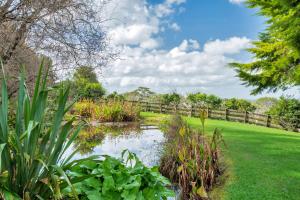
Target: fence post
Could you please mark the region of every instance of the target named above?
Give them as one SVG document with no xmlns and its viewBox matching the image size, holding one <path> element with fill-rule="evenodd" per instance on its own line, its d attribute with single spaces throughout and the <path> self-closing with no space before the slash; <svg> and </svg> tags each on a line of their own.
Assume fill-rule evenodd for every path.
<svg viewBox="0 0 300 200">
<path fill-rule="evenodd" d="M 195 106 L 191 105 L 190 116 L 191 117 L 193 117 L 194 107 Z"/>
<path fill-rule="evenodd" d="M 211 116 L 210 112 L 210 108 L 208 106 L 207 109 L 207 118 L 210 118 Z"/>
<path fill-rule="evenodd" d="M 248 113 L 249 112 L 245 111 L 244 119 L 244 123 L 248 123 Z"/>
<path fill-rule="evenodd" d="M 177 112 L 177 106 L 179 105 L 175 104 L 174 109 L 174 114 L 178 113 Z"/>
<path fill-rule="evenodd" d="M 225 112 L 225 119 L 228 120 L 229 111 L 226 107 Z"/>
<path fill-rule="evenodd" d="M 266 126 L 269 127 L 270 127 L 271 121 L 271 116 L 269 115 L 267 115 L 267 121 Z"/>
</svg>

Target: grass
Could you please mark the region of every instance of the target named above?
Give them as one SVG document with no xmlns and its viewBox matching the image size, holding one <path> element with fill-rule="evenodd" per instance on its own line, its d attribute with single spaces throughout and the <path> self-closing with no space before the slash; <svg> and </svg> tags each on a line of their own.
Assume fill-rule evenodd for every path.
<svg viewBox="0 0 300 200">
<path fill-rule="evenodd" d="M 299 199 L 300 193 L 300 135 L 296 133 L 253 125 L 216 120 L 207 120 L 207 129 L 211 132 L 216 127 L 222 129 L 222 133 L 227 146 L 228 147 L 223 149 L 223 153 L 226 159 L 228 177 L 225 184 L 220 188 L 216 188 L 212 196 L 217 196 L 216 199 L 235 200 L 241 199 L 246 200 L 260 199 L 267 200 L 281 200 L 285 199 L 294 200 Z M 163 114 L 144 113 L 140 115 L 151 122 L 157 122 L 161 120 L 165 120 L 168 116 Z M 200 119 L 187 117 L 185 118 L 191 126 L 195 128 L 201 127 Z"/>
</svg>

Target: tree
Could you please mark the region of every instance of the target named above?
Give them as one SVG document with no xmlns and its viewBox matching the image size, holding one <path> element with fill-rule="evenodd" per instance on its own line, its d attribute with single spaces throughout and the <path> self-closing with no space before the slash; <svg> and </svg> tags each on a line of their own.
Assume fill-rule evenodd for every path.
<svg viewBox="0 0 300 200">
<path fill-rule="evenodd" d="M 300 33 L 299 29 L 300 25 L 300 0 L 270 0 L 266 1 L 256 0 L 248 0 L 247 2 L 250 8 L 260 8 L 260 14 L 268 18 L 268 27 L 265 32 L 260 34 L 258 41 L 253 42 L 254 47 L 247 50 L 254 55 L 256 59 L 250 63 L 232 63 L 231 66 L 236 69 L 238 75 L 245 85 L 255 87 L 251 94 L 257 94 L 265 90 L 276 92 L 279 89 L 287 89 L 288 87 L 300 85 Z"/>
<path fill-rule="evenodd" d="M 105 97 L 109 100 L 113 100 L 118 101 L 125 100 L 125 99 L 124 95 L 120 94 L 119 94 L 115 91 L 113 92 L 106 96 L 108 97 Z"/>
<path fill-rule="evenodd" d="M 102 28 L 103 19 L 101 19 L 101 10 L 107 1 L 85 0 L 0 0 L 0 55 L 5 65 L 14 59 L 18 49 L 29 48 L 35 52 L 42 53 L 55 59 L 55 64 L 59 64 L 60 68 L 69 68 L 73 66 L 89 65 L 95 67 L 104 65 L 112 55 L 105 52 L 107 45 L 105 32 Z"/>
<path fill-rule="evenodd" d="M 92 67 L 84 66 L 77 68 L 73 76 L 73 80 L 71 81 L 72 87 L 74 91 L 74 95 L 78 95 L 82 98 L 95 99 L 100 98 L 105 95 L 105 90 L 101 84 L 97 79 L 97 76 Z"/>
<path fill-rule="evenodd" d="M 144 87 L 139 87 L 133 91 L 125 93 L 124 92 L 124 97 L 129 100 L 133 100 L 137 101 L 144 100 L 148 100 L 153 96 L 155 95 L 155 92 L 151 91 L 150 88 Z"/>
<path fill-rule="evenodd" d="M 212 108 L 216 108 L 214 109 L 220 108 L 222 103 L 222 99 L 221 98 L 214 95 L 209 95 L 202 93 L 196 93 L 194 94 L 189 94 L 187 98 L 191 103 L 196 104 L 203 106 L 206 106 Z"/>
<path fill-rule="evenodd" d="M 277 103 L 272 106 L 269 112 L 269 114 L 273 115 L 278 116 L 282 119 L 281 124 L 282 125 L 287 128 L 291 129 L 300 128 L 300 101 L 297 99 L 289 97 L 281 97 Z"/>
<path fill-rule="evenodd" d="M 169 105 L 171 104 L 178 105 L 180 102 L 180 95 L 175 92 L 174 92 L 170 94 L 163 94 L 162 97 L 162 103 L 165 104 Z"/>
<path fill-rule="evenodd" d="M 207 94 L 201 93 L 196 93 L 192 94 L 189 94 L 187 98 L 191 103 L 196 104 L 203 106 L 205 106 L 207 97 Z"/>
<path fill-rule="evenodd" d="M 254 105 L 250 102 L 244 99 L 230 98 L 232 99 L 225 99 L 224 102 L 224 106 L 228 109 L 236 110 L 247 111 L 251 112 L 255 110 L 256 109 Z"/>
<path fill-rule="evenodd" d="M 78 68 L 77 68 L 73 75 L 73 79 L 75 82 L 79 82 L 83 80 L 85 80 L 91 83 L 98 83 L 98 81 L 96 73 L 95 73 L 93 68 L 89 66 L 82 66 Z"/>
<path fill-rule="evenodd" d="M 278 100 L 278 99 L 271 97 L 264 97 L 257 99 L 254 104 L 256 108 L 256 113 L 260 113 L 264 114 L 269 112 L 272 107 L 276 104 L 277 104 Z"/>
</svg>

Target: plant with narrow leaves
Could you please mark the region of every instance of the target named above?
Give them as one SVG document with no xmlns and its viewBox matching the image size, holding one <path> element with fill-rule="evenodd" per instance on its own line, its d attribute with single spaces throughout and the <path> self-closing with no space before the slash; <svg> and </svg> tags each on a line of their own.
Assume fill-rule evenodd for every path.
<svg viewBox="0 0 300 200">
<path fill-rule="evenodd" d="M 2 80 L 2 89 L 0 113 L 0 188 L 0 197 L 5 199 L 18 198 L 27 199 L 62 199 L 60 182 L 65 181 L 71 185 L 70 182 L 62 169 L 71 159 L 73 154 L 68 157 L 64 157 L 64 154 L 78 134 L 81 126 L 73 127 L 74 118 L 68 121 L 63 121 L 64 117 L 72 105 L 66 105 L 70 88 L 60 89 L 57 99 L 57 103 L 55 111 L 50 119 L 52 119 L 51 125 L 47 122 L 48 116 L 46 118 L 47 110 L 48 94 L 51 89 L 46 86 L 48 71 L 43 75 L 43 64 L 41 64 L 36 80 L 34 92 L 31 99 L 29 95 L 25 83 L 24 73 L 21 73 L 18 92 L 15 122 L 12 127 L 8 125 L 9 101 L 7 92 L 6 79 Z M 75 199 L 76 197 L 75 190 L 73 190 Z"/>
<path fill-rule="evenodd" d="M 180 187 L 183 199 L 191 199 L 195 200 L 206 199 L 208 198 L 208 193 L 216 182 L 217 177 L 221 175 L 221 171 L 219 162 L 220 152 L 220 145 L 223 141 L 221 133 L 218 129 L 214 129 L 212 139 L 205 137 L 205 120 L 207 116 L 206 110 L 200 111 L 200 118 L 202 126 L 200 131 L 192 129 L 180 116 L 174 116 L 167 124 L 168 128 L 164 130 L 167 140 L 165 150 L 161 160 L 160 172 L 171 180 L 172 182 L 177 183 Z"/>
</svg>

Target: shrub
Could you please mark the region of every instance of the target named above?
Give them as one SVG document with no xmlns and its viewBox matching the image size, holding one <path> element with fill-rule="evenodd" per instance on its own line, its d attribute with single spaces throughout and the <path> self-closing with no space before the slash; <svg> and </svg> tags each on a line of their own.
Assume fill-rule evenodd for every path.
<svg viewBox="0 0 300 200">
<path fill-rule="evenodd" d="M 279 123 L 284 127 L 288 129 L 294 130 L 298 128 L 300 128 L 300 102 L 298 99 L 285 97 L 281 97 L 276 104 L 274 104 L 271 108 L 269 112 L 269 114 L 274 115 L 280 117 Z"/>
<path fill-rule="evenodd" d="M 194 130 L 179 116 L 174 116 L 168 123 L 165 132 L 167 139 L 165 150 L 161 160 L 160 172 L 167 177 L 173 182 L 178 183 L 182 192 L 183 199 L 204 199 L 208 198 L 207 191 L 211 190 L 217 178 L 221 173 L 219 162 L 219 144 L 223 141 L 219 130 L 215 129 L 211 139 L 204 137 L 204 113 L 202 113 L 202 122 L 203 126 L 201 132 Z"/>
<path fill-rule="evenodd" d="M 187 100 L 191 102 L 193 104 L 203 106 L 209 107 L 214 109 L 218 109 L 220 108 L 222 103 L 222 99 L 221 98 L 214 95 L 210 95 L 203 93 L 193 93 L 195 94 L 190 94 L 187 96 Z"/>
<path fill-rule="evenodd" d="M 256 109 L 254 105 L 251 102 L 244 99 L 230 98 L 232 99 L 225 99 L 224 102 L 224 106 L 228 109 L 238 110 L 242 111 L 246 111 L 251 112 L 255 110 Z"/>
</svg>

